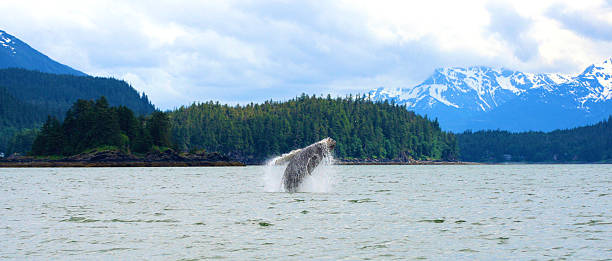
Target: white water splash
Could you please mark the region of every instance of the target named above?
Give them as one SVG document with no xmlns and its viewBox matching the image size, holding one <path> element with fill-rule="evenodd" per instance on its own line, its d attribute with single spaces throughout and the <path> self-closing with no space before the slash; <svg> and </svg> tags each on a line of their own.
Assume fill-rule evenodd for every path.
<svg viewBox="0 0 612 261">
<path fill-rule="evenodd" d="M 286 165 L 275 165 L 275 159 L 269 160 L 265 167 L 264 172 L 263 180 L 264 184 L 264 190 L 267 192 L 283 192 L 284 190 L 282 183 L 282 178 Z"/>
<path fill-rule="evenodd" d="M 324 193 L 331 192 L 336 181 L 335 176 L 335 169 L 333 165 L 334 159 L 330 153 L 327 153 L 327 156 L 323 158 L 321 162 L 310 175 L 308 175 L 298 189 L 298 192 L 303 192 Z M 276 157 L 268 161 L 265 167 L 263 179 L 264 185 L 264 190 L 267 192 L 286 192 L 282 184 L 282 178 L 287 164 L 281 165 L 276 165 L 280 159 L 287 154 L 282 156 Z"/>
<path fill-rule="evenodd" d="M 333 187 L 336 182 L 335 168 L 333 164 L 334 160 L 332 156 L 330 155 L 324 158 L 319 165 L 313 172 L 312 174 L 306 177 L 298 190 L 300 192 L 327 193 L 332 191 Z"/>
</svg>

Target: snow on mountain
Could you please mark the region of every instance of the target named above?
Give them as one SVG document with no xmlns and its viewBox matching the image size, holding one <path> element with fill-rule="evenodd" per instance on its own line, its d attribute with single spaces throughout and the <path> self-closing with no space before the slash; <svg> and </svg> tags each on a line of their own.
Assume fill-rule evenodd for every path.
<svg viewBox="0 0 612 261">
<path fill-rule="evenodd" d="M 378 101 L 388 100 L 401 105 L 405 105 L 410 109 L 422 114 L 444 118 L 455 112 L 472 117 L 482 117 L 495 110 L 494 114 L 507 115 L 511 113 L 520 113 L 535 106 L 543 106 L 539 111 L 546 106 L 546 111 L 554 112 L 551 106 L 559 106 L 568 110 L 579 110 L 589 113 L 595 106 L 601 109 L 600 103 L 612 104 L 612 59 L 608 59 L 602 63 L 589 66 L 580 74 L 574 76 L 554 73 L 527 73 L 506 69 L 501 69 L 478 66 L 463 68 L 457 67 L 436 69 L 433 74 L 421 83 L 413 87 L 392 89 L 381 87 L 369 92 L 368 96 L 373 100 Z M 600 112 L 602 115 L 607 113 L 612 115 L 612 111 Z M 480 123 L 488 121 L 484 118 Z"/>
<path fill-rule="evenodd" d="M 570 82 L 572 87 L 578 90 L 582 90 L 583 95 L 577 99 L 583 104 L 607 101 L 612 99 L 612 58 L 601 63 L 589 66 L 585 71 L 576 77 L 574 81 Z"/>
<path fill-rule="evenodd" d="M 572 77 L 560 74 L 539 74 L 525 73 L 504 69 L 496 69 L 485 67 L 471 67 L 467 68 L 446 68 L 436 69 L 433 74 L 422 83 L 411 88 L 393 89 L 379 88 L 369 92 L 370 97 L 374 100 L 392 100 L 398 104 L 404 104 L 411 108 L 423 109 L 435 107 L 439 104 L 456 108 L 480 111 L 489 111 L 511 99 L 529 92 L 534 89 L 543 89 L 550 92 L 555 91 L 557 86 L 571 81 Z"/>
<path fill-rule="evenodd" d="M 68 74 L 72 75 L 85 76 L 86 74 L 70 67 L 55 61 L 34 49 L 27 44 L 15 37 L 9 34 L 4 31 L 0 30 L 0 68 L 23 68 L 25 69 L 57 74 Z"/>
<path fill-rule="evenodd" d="M 11 39 L 13 37 L 9 35 L 2 31 L 0 31 L 0 43 L 4 48 L 4 49 L 10 51 L 8 52 L 14 55 L 16 52 L 14 45 L 15 42 Z"/>
</svg>

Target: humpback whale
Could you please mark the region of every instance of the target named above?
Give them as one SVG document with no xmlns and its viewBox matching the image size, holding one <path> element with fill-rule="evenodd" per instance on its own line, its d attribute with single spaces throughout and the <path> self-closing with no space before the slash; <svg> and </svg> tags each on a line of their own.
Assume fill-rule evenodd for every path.
<svg viewBox="0 0 612 261">
<path fill-rule="evenodd" d="M 273 163 L 275 165 L 283 165 L 289 162 L 284 172 L 282 179 L 282 184 L 287 192 L 296 192 L 305 177 L 313 172 L 313 171 L 325 157 L 330 155 L 337 143 L 329 137 L 301 149 L 294 150 L 275 159 Z"/>
</svg>

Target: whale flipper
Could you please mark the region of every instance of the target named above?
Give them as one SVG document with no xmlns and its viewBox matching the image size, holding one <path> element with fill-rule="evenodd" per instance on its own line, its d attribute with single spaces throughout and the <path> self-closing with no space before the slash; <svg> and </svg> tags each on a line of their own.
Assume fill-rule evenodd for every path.
<svg viewBox="0 0 612 261">
<path fill-rule="evenodd" d="M 284 154 L 274 160 L 272 165 L 283 165 L 290 161 L 294 156 L 298 154 L 302 149 L 295 149 L 297 150 L 292 150 L 291 152 Z"/>
</svg>

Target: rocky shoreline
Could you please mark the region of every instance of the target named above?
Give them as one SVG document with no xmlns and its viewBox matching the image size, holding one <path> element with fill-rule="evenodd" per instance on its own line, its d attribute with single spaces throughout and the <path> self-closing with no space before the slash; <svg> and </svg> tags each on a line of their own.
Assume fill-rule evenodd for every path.
<svg viewBox="0 0 612 261">
<path fill-rule="evenodd" d="M 484 165 L 481 163 L 470 162 L 452 161 L 409 161 L 405 162 L 391 161 L 338 161 L 333 164 L 338 165 Z"/>
<path fill-rule="evenodd" d="M 370 158 L 364 159 L 336 159 L 334 164 L 339 165 L 480 165 L 481 163 L 470 162 L 456 161 L 432 160 L 416 160 L 404 157 L 400 159 L 389 160 L 383 159 L 374 159 Z"/>
<path fill-rule="evenodd" d="M 127 153 L 117 150 L 106 150 L 89 152 L 60 158 L 53 157 L 12 156 L 4 159 L 0 159 L 0 168 L 55 167 L 188 167 L 205 166 L 209 167 L 220 166 L 236 166 L 259 165 L 266 164 L 259 162 L 249 162 L 245 163 L 231 158 L 223 154 L 202 152 L 198 153 L 178 153 L 172 149 L 168 149 L 160 152 L 151 152 L 144 155 L 136 155 Z M 333 163 L 336 165 L 477 165 L 481 163 L 454 161 L 431 161 L 401 160 L 389 161 L 373 159 L 338 159 Z"/>
<path fill-rule="evenodd" d="M 160 152 L 152 152 L 140 156 L 126 153 L 116 150 L 95 151 L 61 158 L 46 158 L 27 156 L 13 156 L 0 160 L 0 167 L 10 168 L 29 167 L 181 167 L 204 166 L 245 166 L 245 164 L 231 159 L 218 153 L 208 153 L 204 152 L 198 153 L 178 153 L 171 149 Z"/>
</svg>

